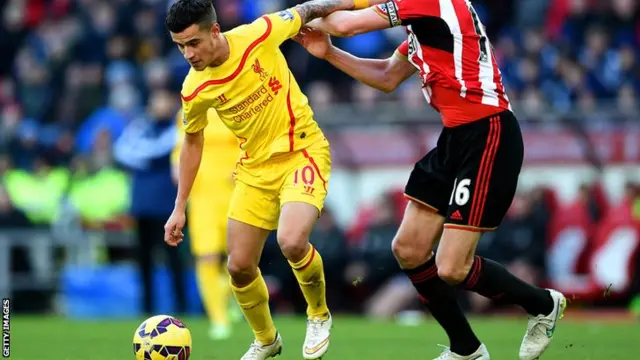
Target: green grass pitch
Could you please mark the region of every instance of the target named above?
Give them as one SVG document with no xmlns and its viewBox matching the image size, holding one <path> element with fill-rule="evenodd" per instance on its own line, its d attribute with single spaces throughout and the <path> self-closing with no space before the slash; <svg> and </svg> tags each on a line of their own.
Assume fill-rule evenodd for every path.
<svg viewBox="0 0 640 360">
<path fill-rule="evenodd" d="M 123 360 L 132 359 L 132 336 L 139 321 L 73 321 L 60 318 L 34 317 L 13 317 L 11 325 L 11 359 L 22 360 Z M 403 326 L 388 322 L 377 322 L 351 317 L 335 317 L 330 350 L 324 360 L 394 360 L 433 359 L 441 352 L 437 344 L 447 344 L 446 338 L 435 322 L 430 319 L 417 326 Z M 628 321 L 615 323 L 608 321 L 567 319 L 559 323 L 555 339 L 542 359 L 574 360 L 628 360 L 640 358 L 640 324 Z M 205 319 L 185 318 L 185 322 L 192 332 L 193 340 L 192 360 L 237 360 L 247 348 L 251 338 L 250 330 L 245 323 L 237 323 L 232 340 L 212 343 L 206 336 L 208 328 Z M 517 359 L 519 345 L 526 326 L 526 319 L 488 318 L 473 318 L 471 322 L 477 333 L 489 348 L 493 360 Z M 275 320 L 284 340 L 283 354 L 277 360 L 301 360 L 301 348 L 305 327 L 304 318 L 280 317 Z"/>
</svg>

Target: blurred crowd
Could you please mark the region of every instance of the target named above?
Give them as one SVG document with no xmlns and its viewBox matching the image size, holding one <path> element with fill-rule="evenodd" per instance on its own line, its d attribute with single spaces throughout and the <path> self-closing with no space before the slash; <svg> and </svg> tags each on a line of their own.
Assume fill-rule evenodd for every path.
<svg viewBox="0 0 640 360">
<path fill-rule="evenodd" d="M 172 194 L 168 161 L 181 83 L 189 68 L 163 27 L 164 16 L 174 0 L 9 0 L 0 2 L 0 172 L 0 227 L 47 227 L 56 222 L 78 221 L 86 228 L 126 229 L 132 225 L 131 217 L 158 216 L 158 210 L 171 206 Z M 522 119 L 534 120 L 547 112 L 581 111 L 580 120 L 612 123 L 637 122 L 637 95 L 640 88 L 640 26 L 638 2 L 634 0 L 476 0 L 472 1 L 487 27 L 511 98 L 523 111 Z M 397 267 L 389 249 L 403 208 L 402 197 L 391 191 L 374 210 L 361 208 L 360 219 L 347 230 L 339 229 L 329 210 L 320 221 L 314 236 L 334 283 L 344 285 L 347 291 L 331 291 L 329 296 L 348 296 L 353 299 L 378 294 L 366 309 L 373 313 L 385 313 L 391 305 L 403 303 L 397 296 L 411 297 L 411 286 L 396 278 Z M 310 57 L 299 45 L 289 41 L 282 46 L 291 67 L 316 109 L 347 102 L 370 107 L 383 100 L 402 101 L 409 107 L 425 106 L 415 78 L 389 96 L 357 83 L 324 62 Z M 505 224 L 482 251 L 499 260 L 519 266 L 519 274 L 536 281 L 545 278 L 545 241 L 550 214 L 537 192 L 521 196 Z M 223 31 L 255 19 L 260 15 L 292 6 L 302 1 L 286 0 L 213 0 Z M 334 44 L 360 57 L 388 57 L 407 35 L 400 28 L 336 40 Z M 274 284 L 285 281 L 284 270 L 273 266 Z M 525 258 L 513 258 L 515 254 L 526 254 Z"/>
<path fill-rule="evenodd" d="M 34 157 L 44 157 L 47 164 L 67 166 L 75 154 L 86 155 L 104 143 L 115 142 L 131 119 L 146 115 L 150 97 L 154 92 L 166 90 L 176 97 L 188 66 L 162 26 L 164 17 L 173 0 L 9 0 L 1 2 L 0 43 L 3 53 L 0 63 L 0 153 L 5 163 L 7 154 L 14 166 L 34 169 Z M 473 0 L 474 4 L 488 29 L 512 100 L 521 104 L 525 112 L 533 117 L 550 110 L 566 111 L 576 107 L 593 117 L 599 104 L 606 103 L 615 107 L 628 120 L 637 110 L 636 99 L 640 84 L 638 55 L 640 32 L 637 1 L 630 0 Z M 324 62 L 310 57 L 296 43 L 288 42 L 282 45 L 292 68 L 317 109 L 338 102 L 353 102 L 371 105 L 383 99 L 399 99 L 409 106 L 425 106 L 414 80 L 394 94 L 386 95 L 355 82 Z M 294 5 L 300 0 L 214 0 L 223 30 L 254 20 L 261 14 Z M 337 45 L 360 57 L 387 57 L 405 38 L 404 29 L 398 28 L 345 39 L 336 39 Z"/>
</svg>

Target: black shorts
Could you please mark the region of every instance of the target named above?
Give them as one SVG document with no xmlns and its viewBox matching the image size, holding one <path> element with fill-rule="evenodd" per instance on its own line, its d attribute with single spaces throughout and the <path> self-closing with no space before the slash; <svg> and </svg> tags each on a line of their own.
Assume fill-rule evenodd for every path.
<svg viewBox="0 0 640 360">
<path fill-rule="evenodd" d="M 452 128 L 444 128 L 437 142 L 437 147 L 430 152 L 415 165 L 405 189 L 406 196 L 410 199 L 431 208 L 446 218 L 445 227 L 477 231 L 491 231 L 498 227 L 512 203 L 515 194 L 523 160 L 524 151 L 522 134 L 517 120 L 512 112 L 506 111 L 494 116 Z"/>
</svg>

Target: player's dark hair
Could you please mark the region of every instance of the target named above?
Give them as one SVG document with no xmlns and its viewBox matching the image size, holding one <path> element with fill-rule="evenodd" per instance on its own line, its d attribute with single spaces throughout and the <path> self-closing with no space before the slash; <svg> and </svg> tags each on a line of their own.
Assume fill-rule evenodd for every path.
<svg viewBox="0 0 640 360">
<path fill-rule="evenodd" d="M 165 19 L 165 25 L 168 30 L 173 33 L 179 33 L 194 24 L 196 24 L 201 28 L 210 28 L 213 24 L 217 22 L 217 17 L 216 12 L 211 0 L 179 0 L 172 5 Z"/>
</svg>

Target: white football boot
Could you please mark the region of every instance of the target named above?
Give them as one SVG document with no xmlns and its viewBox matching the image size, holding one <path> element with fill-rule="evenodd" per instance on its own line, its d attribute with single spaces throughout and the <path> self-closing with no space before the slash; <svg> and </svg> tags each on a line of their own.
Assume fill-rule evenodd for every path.
<svg viewBox="0 0 640 360">
<path fill-rule="evenodd" d="M 307 321 L 307 326 L 305 339 L 302 351 L 303 358 L 309 360 L 321 359 L 324 356 L 328 349 L 330 341 L 330 333 L 332 325 L 332 318 L 329 314 L 329 318 L 325 320 L 314 318 L 309 318 Z"/>
<path fill-rule="evenodd" d="M 485 345 L 481 343 L 481 345 L 474 353 L 465 356 L 457 354 L 452 352 L 449 347 L 443 346 L 445 349 L 439 357 L 433 360 L 490 360 L 490 356 L 488 351 Z"/>
<path fill-rule="evenodd" d="M 561 293 L 554 290 L 548 289 L 554 303 L 554 307 L 551 313 L 547 315 L 529 316 L 527 331 L 523 339 L 520 349 L 519 356 L 520 360 L 531 360 L 538 359 L 547 348 L 552 340 L 556 327 L 557 322 L 563 317 L 567 302 L 565 296 Z"/>
<path fill-rule="evenodd" d="M 283 341 L 279 333 L 278 333 L 273 343 L 266 345 L 261 344 L 256 340 L 251 344 L 249 349 L 243 356 L 240 360 L 264 360 L 275 357 L 281 354 L 282 350 L 282 345 Z"/>
</svg>

